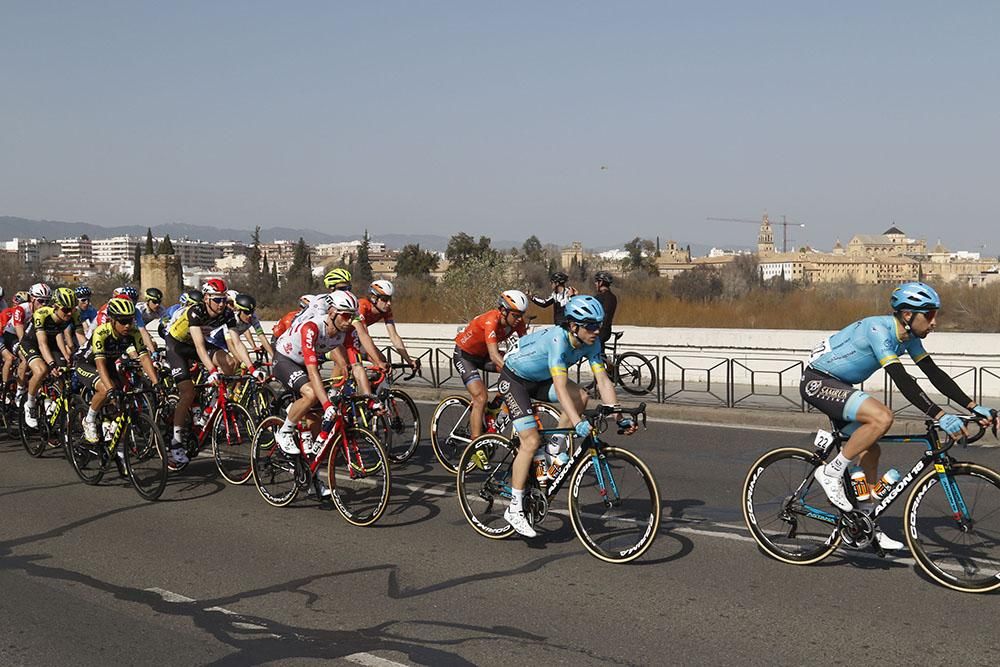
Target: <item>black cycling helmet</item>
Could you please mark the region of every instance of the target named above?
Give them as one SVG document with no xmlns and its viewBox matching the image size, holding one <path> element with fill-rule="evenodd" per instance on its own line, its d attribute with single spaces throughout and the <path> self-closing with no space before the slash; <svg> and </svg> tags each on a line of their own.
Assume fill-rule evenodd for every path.
<svg viewBox="0 0 1000 667">
<path fill-rule="evenodd" d="M 187 303 L 204 303 L 204 295 L 201 290 L 195 289 L 191 289 L 186 292 L 187 296 Z"/>
<path fill-rule="evenodd" d="M 611 286 L 614 281 L 613 276 L 609 273 L 605 271 L 600 271 L 596 273 L 594 278 L 595 282 L 602 283 L 606 285 Z"/>
<path fill-rule="evenodd" d="M 81 285 L 75 288 L 75 292 L 78 299 L 90 299 L 92 296 L 92 289 L 85 285 Z"/>
<path fill-rule="evenodd" d="M 255 298 L 249 294 L 239 293 L 235 299 L 235 310 L 248 313 L 253 313 L 257 306 Z"/>
<path fill-rule="evenodd" d="M 158 303 L 162 302 L 163 298 L 163 293 L 160 289 L 153 287 L 145 289 L 144 296 L 145 300 L 150 300 L 154 301 Z"/>
<path fill-rule="evenodd" d="M 550 276 L 550 281 L 554 283 L 561 284 L 565 284 L 568 280 L 569 277 L 566 273 L 559 271 L 553 272 Z"/>
</svg>

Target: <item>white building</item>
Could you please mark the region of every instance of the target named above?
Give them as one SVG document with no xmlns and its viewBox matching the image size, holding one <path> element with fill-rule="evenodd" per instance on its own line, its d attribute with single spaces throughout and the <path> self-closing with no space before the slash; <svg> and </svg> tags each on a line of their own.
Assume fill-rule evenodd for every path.
<svg viewBox="0 0 1000 667">
<path fill-rule="evenodd" d="M 62 254 L 67 260 L 89 262 L 93 260 L 92 240 L 85 236 L 82 236 L 77 238 L 61 239 L 57 242 L 60 244 Z"/>
</svg>

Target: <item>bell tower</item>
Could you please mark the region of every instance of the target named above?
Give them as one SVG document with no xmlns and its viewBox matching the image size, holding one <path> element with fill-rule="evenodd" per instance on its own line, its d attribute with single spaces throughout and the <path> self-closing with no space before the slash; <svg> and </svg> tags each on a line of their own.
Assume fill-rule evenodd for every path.
<svg viewBox="0 0 1000 667">
<path fill-rule="evenodd" d="M 758 253 L 759 256 L 769 255 L 774 253 L 774 249 L 773 230 L 769 222 L 766 212 L 763 216 L 759 231 L 757 243 Z"/>
</svg>

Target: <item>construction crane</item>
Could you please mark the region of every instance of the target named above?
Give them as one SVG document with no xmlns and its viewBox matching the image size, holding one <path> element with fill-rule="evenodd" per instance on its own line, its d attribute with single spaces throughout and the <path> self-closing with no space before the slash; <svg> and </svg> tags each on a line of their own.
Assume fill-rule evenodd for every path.
<svg viewBox="0 0 1000 667">
<path fill-rule="evenodd" d="M 771 223 L 768 218 L 768 214 L 765 212 L 760 220 L 741 218 L 731 218 L 709 217 L 705 219 L 709 221 L 732 222 L 747 223 L 759 225 L 766 224 L 782 225 L 782 252 L 788 252 L 787 243 L 787 230 L 789 226 L 793 226 L 803 228 L 807 225 L 790 220 L 784 215 L 781 216 L 782 220 L 778 222 Z"/>
</svg>

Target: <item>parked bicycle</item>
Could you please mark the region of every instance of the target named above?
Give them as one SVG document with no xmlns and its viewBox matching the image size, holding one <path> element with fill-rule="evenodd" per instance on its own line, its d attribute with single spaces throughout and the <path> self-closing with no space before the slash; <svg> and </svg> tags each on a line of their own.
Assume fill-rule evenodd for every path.
<svg viewBox="0 0 1000 667">
<path fill-rule="evenodd" d="M 655 390 L 657 383 L 657 373 L 655 364 L 652 360 L 637 352 L 630 351 L 624 352 L 619 355 L 617 351 L 619 339 L 624 335 L 625 331 L 612 331 L 611 337 L 605 345 L 605 355 L 606 367 L 612 382 L 628 393 L 634 395 L 645 395 Z M 595 383 L 591 383 L 586 388 L 593 399 L 598 397 Z"/>
<path fill-rule="evenodd" d="M 832 433 L 821 430 L 817 433 L 814 451 L 795 447 L 778 448 L 763 455 L 751 466 L 743 485 L 742 503 L 745 522 L 753 538 L 765 553 L 783 562 L 800 565 L 816 564 L 834 552 L 841 544 L 854 549 L 870 549 L 880 556 L 884 555 L 875 538 L 875 521 L 910 487 L 903 513 L 903 530 L 909 548 L 921 570 L 939 584 L 962 592 L 987 592 L 1000 588 L 1000 474 L 979 464 L 958 461 L 951 454 L 956 443 L 968 444 L 982 438 L 983 428 L 967 439 L 940 441 L 938 421 L 926 420 L 926 433 L 917 436 L 885 435 L 878 443 L 917 443 L 924 447 L 923 455 L 870 512 L 854 509 L 845 513 L 832 505 L 813 476 L 814 470 L 839 450 L 848 437 L 834 428 Z M 844 485 L 857 509 L 857 505 L 849 478 Z M 967 424 L 979 426 L 975 416 L 962 418 Z"/>
<path fill-rule="evenodd" d="M 646 422 L 644 403 L 633 409 L 603 405 L 582 414 L 593 426 L 592 433 L 582 440 L 576 437 L 574 429 L 544 429 L 539 432 L 543 441 L 555 434 L 567 434 L 570 460 L 558 469 L 553 479 L 540 483 L 535 475 L 530 476 L 523 500 L 523 511 L 534 528 L 548 515 L 553 498 L 569 479 L 569 514 L 574 531 L 587 550 L 599 559 L 613 563 L 625 563 L 642 556 L 652 544 L 658 531 L 661 511 L 659 492 L 653 474 L 638 456 L 625 449 L 609 445 L 600 435 L 606 429 L 608 415 L 621 412 Z M 511 497 L 510 479 L 518 441 L 515 433 L 512 439 L 496 434 L 488 434 L 476 439 L 465 450 L 460 458 L 457 490 L 463 514 L 477 532 L 492 539 L 506 538 L 515 531 L 502 516 Z"/>
</svg>

